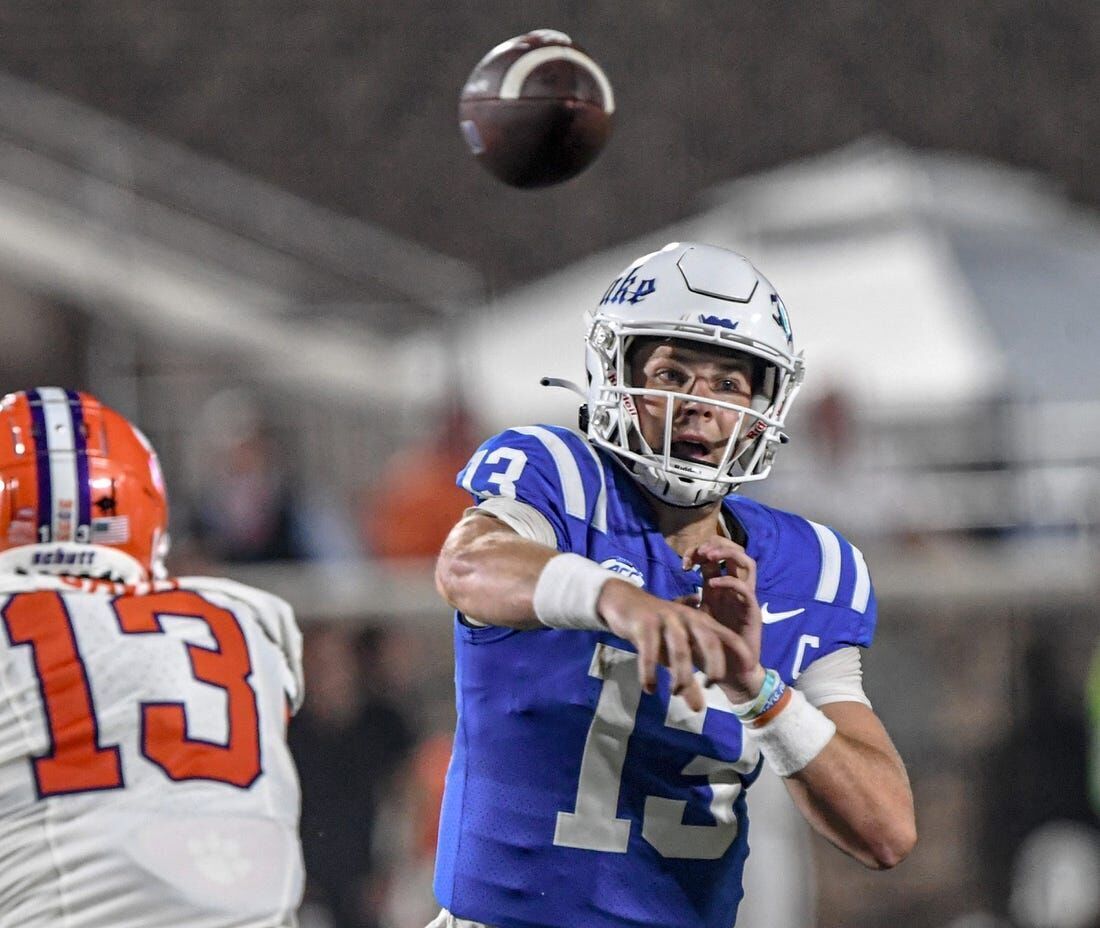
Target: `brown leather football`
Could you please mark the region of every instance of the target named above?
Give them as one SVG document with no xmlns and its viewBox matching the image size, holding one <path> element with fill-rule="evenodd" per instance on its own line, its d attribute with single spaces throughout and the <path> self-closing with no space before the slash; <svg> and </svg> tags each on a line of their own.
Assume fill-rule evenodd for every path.
<svg viewBox="0 0 1100 928">
<path fill-rule="evenodd" d="M 543 28 L 511 39 L 492 49 L 474 68 L 461 92 L 459 108 L 460 126 L 466 143 L 479 162 L 500 180 L 517 187 L 530 188 L 552 185 L 573 178 L 592 163 L 610 137 L 614 104 L 612 88 L 602 69 L 564 33 Z"/>
</svg>

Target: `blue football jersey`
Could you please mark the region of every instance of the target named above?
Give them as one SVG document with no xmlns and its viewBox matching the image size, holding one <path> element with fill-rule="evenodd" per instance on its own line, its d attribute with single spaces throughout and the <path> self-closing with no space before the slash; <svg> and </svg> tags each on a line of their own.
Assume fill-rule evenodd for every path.
<svg viewBox="0 0 1100 928">
<path fill-rule="evenodd" d="M 457 916 L 504 928 L 731 928 L 742 892 L 741 875 L 748 848 L 745 792 L 760 771 L 759 750 L 742 740 L 742 727 L 718 686 L 707 687 L 707 708 L 696 713 L 670 691 L 668 672 L 660 668 L 656 694 L 641 691 L 634 646 L 609 632 L 472 626 L 455 617 L 457 727 L 444 796 L 434 888 L 439 902 Z M 699 571 L 685 569 L 656 526 L 654 514 L 643 492 L 611 456 L 596 448 L 580 433 L 558 427 L 534 426 L 508 430 L 483 443 L 457 479 L 478 501 L 495 495 L 514 498 L 538 509 L 553 526 L 559 549 L 588 557 L 661 598 L 672 599 L 699 590 Z M 877 608 L 867 569 L 859 550 L 825 527 L 736 495 L 722 504 L 746 532 L 748 553 L 757 561 L 757 595 L 765 614 L 761 660 L 791 684 L 812 661 L 841 647 L 871 643 Z"/>
</svg>

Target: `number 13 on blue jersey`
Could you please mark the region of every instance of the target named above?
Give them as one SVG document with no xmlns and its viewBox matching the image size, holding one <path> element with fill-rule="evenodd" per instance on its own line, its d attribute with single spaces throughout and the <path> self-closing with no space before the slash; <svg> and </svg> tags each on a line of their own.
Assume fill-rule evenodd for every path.
<svg viewBox="0 0 1100 928">
<path fill-rule="evenodd" d="M 574 811 L 558 812 L 554 845 L 616 853 L 626 853 L 632 820 L 616 817 L 629 737 L 633 731 L 642 691 L 637 669 L 637 654 L 599 642 L 593 655 L 588 675 L 604 681 L 583 752 Z M 755 746 L 747 746 L 736 762 L 698 755 L 679 771 L 685 775 L 706 776 L 713 796 L 708 808 L 716 823 L 712 825 L 683 824 L 686 801 L 651 795 L 645 798 L 641 836 L 665 858 L 710 860 L 722 858 L 739 833 L 734 805 L 742 789 L 740 774 L 752 773 L 760 758 Z M 718 687 L 706 688 L 707 708 L 694 713 L 680 696 L 671 696 L 664 725 L 701 734 L 707 710 L 732 712 L 732 706 Z"/>
</svg>

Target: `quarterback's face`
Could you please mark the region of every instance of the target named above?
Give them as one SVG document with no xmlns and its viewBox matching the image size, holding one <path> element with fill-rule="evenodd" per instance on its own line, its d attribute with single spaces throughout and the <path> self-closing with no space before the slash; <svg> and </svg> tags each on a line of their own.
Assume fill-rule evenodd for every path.
<svg viewBox="0 0 1100 928">
<path fill-rule="evenodd" d="M 721 349 L 689 342 L 652 340 L 644 342 L 635 348 L 630 361 L 631 382 L 634 387 L 689 394 L 702 400 L 717 400 L 746 407 L 751 407 L 753 380 L 752 361 Z M 751 426 L 740 413 L 705 402 L 676 400 L 672 418 L 671 454 L 677 458 L 715 465 L 720 462 L 729 439 L 737 429 L 744 430 Z M 652 450 L 664 448 L 667 399 L 658 396 L 635 396 L 642 435 Z"/>
</svg>

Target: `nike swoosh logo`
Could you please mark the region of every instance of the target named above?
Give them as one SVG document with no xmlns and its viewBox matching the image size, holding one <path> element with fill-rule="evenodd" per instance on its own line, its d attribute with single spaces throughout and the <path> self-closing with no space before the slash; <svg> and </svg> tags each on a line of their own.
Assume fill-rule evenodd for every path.
<svg viewBox="0 0 1100 928">
<path fill-rule="evenodd" d="M 801 608 L 789 611 L 779 612 L 769 612 L 769 603 L 764 603 L 761 607 L 762 620 L 764 624 L 769 624 L 781 621 L 805 612 L 805 608 Z"/>
</svg>

